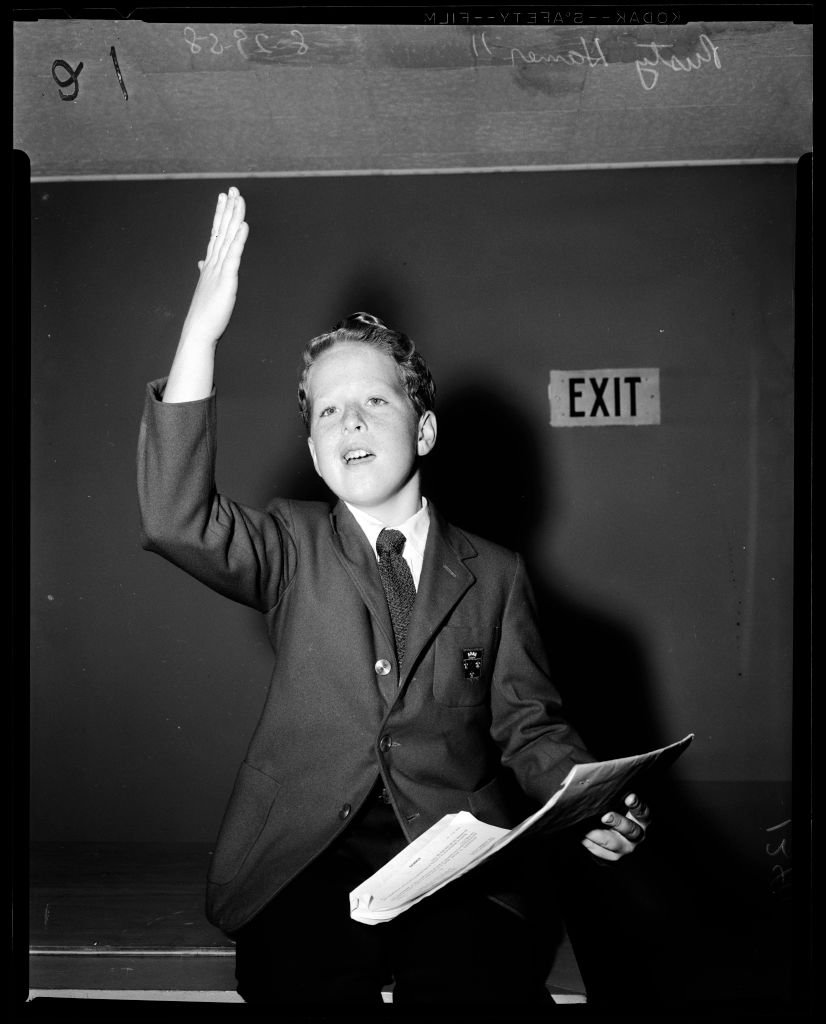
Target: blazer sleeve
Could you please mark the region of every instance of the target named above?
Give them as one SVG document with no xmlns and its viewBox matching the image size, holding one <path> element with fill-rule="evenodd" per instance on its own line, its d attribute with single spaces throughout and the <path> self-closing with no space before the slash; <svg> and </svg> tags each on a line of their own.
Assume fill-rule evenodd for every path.
<svg viewBox="0 0 826 1024">
<path fill-rule="evenodd" d="M 565 718 L 560 697 L 550 678 L 547 655 L 538 628 L 535 600 L 521 557 L 516 555 L 516 568 L 502 619 L 500 643 L 495 664 L 491 695 L 492 735 L 502 751 L 501 763 L 513 772 L 522 790 L 531 798 L 543 803 L 549 798 L 576 763 L 589 763 L 595 760 L 577 733 Z"/>
<path fill-rule="evenodd" d="M 138 449 L 138 487 L 141 521 L 141 541 L 144 548 L 156 552 L 223 595 L 264 612 L 276 605 L 294 572 L 296 549 L 289 502 L 276 503 L 270 511 L 249 508 L 218 493 L 214 481 L 217 421 L 215 395 L 199 401 L 165 404 L 162 400 L 165 378 L 147 385 Z"/>
</svg>

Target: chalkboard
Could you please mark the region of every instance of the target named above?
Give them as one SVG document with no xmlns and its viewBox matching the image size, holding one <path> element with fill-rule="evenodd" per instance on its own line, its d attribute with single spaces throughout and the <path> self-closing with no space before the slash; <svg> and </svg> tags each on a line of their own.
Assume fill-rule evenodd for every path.
<svg viewBox="0 0 826 1024">
<path fill-rule="evenodd" d="M 439 442 L 427 468 L 427 493 L 455 522 L 523 551 L 531 570 L 556 678 L 574 719 L 597 754 L 620 754 L 697 733 L 659 802 L 661 835 L 671 837 L 688 884 L 715 894 L 717 913 L 760 923 L 759 962 L 771 960 L 785 925 L 775 909 L 790 900 L 793 656 L 794 283 L 796 170 L 790 166 L 241 181 L 252 223 L 236 314 L 218 352 L 219 485 L 230 496 L 258 505 L 274 494 L 320 497 L 295 400 L 296 367 L 302 344 L 350 311 L 364 308 L 412 334 L 429 361 L 438 385 Z M 32 187 L 31 486 L 31 834 L 38 841 L 208 841 L 214 836 L 232 779 L 264 699 L 271 657 L 260 617 L 215 595 L 139 546 L 134 454 L 145 383 L 167 372 L 219 190 L 231 181 L 37 183 Z M 550 373 L 605 368 L 658 368 L 660 393 L 659 423 L 551 427 Z"/>
</svg>

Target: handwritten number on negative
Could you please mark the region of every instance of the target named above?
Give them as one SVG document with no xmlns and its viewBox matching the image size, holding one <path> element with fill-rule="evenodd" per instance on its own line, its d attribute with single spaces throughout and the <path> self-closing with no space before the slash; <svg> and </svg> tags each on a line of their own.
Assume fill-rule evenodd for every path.
<svg viewBox="0 0 826 1024">
<path fill-rule="evenodd" d="M 67 89 L 73 86 L 74 90 L 71 95 L 66 95 L 61 90 L 60 97 L 62 101 L 74 101 L 77 97 L 79 90 L 78 78 L 84 66 L 82 61 L 79 63 L 76 69 L 72 69 L 70 65 L 62 59 L 58 59 L 53 62 L 52 67 L 52 76 L 60 90 Z M 65 71 L 68 77 L 61 79 L 57 73 L 58 68 Z"/>
</svg>

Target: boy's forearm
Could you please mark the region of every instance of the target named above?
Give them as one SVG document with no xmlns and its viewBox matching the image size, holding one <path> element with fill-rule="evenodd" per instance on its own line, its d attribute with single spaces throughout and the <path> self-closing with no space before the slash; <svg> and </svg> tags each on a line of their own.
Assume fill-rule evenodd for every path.
<svg viewBox="0 0 826 1024">
<path fill-rule="evenodd" d="M 216 342 L 210 342 L 192 335 L 188 335 L 185 328 L 180 339 L 169 375 L 163 398 L 164 402 L 175 403 L 200 400 L 209 396 L 213 391 Z"/>
</svg>

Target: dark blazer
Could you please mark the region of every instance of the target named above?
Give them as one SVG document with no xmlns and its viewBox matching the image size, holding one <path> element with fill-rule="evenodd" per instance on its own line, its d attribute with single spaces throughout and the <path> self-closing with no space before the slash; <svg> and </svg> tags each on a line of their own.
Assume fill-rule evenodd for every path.
<svg viewBox="0 0 826 1024">
<path fill-rule="evenodd" d="M 446 813 L 467 809 L 483 820 L 506 827 L 516 823 L 508 789 L 514 780 L 530 798 L 544 802 L 575 763 L 593 759 L 564 720 L 537 629 L 531 591 L 520 556 L 449 525 L 431 504 L 431 523 L 401 671 L 396 663 L 392 628 L 374 553 L 347 506 L 277 499 L 262 511 L 229 500 L 215 490 L 216 413 L 214 396 L 199 402 L 162 404 L 163 381 L 149 385 L 139 444 L 138 471 L 143 547 L 157 552 L 219 592 L 265 613 L 275 661 L 266 704 L 236 779 L 209 871 L 206 910 L 211 921 L 229 933 L 241 927 L 340 833 L 381 776 L 404 834 L 412 841 Z"/>
</svg>

